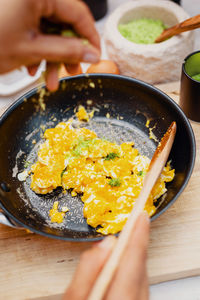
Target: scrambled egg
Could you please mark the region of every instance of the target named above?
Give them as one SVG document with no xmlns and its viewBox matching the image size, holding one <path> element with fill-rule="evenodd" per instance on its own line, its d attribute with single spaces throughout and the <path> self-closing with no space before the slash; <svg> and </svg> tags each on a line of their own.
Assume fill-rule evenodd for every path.
<svg viewBox="0 0 200 300">
<path fill-rule="evenodd" d="M 31 178 L 31 189 L 37 193 L 44 194 L 52 192 L 56 187 L 63 187 L 64 190 L 71 190 L 71 195 L 75 196 L 80 193 L 84 205 L 83 213 L 89 225 L 97 229 L 97 231 L 105 235 L 110 234 L 114 234 L 122 230 L 138 196 L 142 187 L 145 173 L 147 172 L 150 161 L 146 156 L 141 155 L 132 142 L 124 143 L 120 145 L 97 137 L 96 133 L 86 128 L 80 128 L 76 129 L 71 126 L 72 118 L 67 122 L 61 122 L 55 128 L 47 129 L 44 134 L 45 141 L 40 147 L 38 154 L 38 160 L 31 168 L 32 173 Z M 155 211 L 154 201 L 166 192 L 166 188 L 165 183 L 174 179 L 174 171 L 168 162 L 161 175 L 153 189 L 146 204 L 145 209 L 151 217 Z M 66 212 L 58 212 L 58 203 L 54 203 L 54 206 L 50 212 L 51 221 L 61 223 Z"/>
<path fill-rule="evenodd" d="M 94 114 L 94 110 L 89 113 L 87 113 L 87 112 L 83 106 L 81 105 L 80 105 L 77 112 L 76 113 L 76 117 L 77 117 L 79 121 L 84 121 L 88 122 L 90 118 L 91 119 L 92 118 Z"/>
<path fill-rule="evenodd" d="M 49 215 L 51 218 L 51 222 L 62 223 L 65 215 L 65 211 L 66 212 L 68 211 L 67 207 L 66 210 L 61 212 L 57 210 L 59 209 L 58 208 L 59 202 L 57 201 L 55 201 L 53 205 L 53 208 L 49 211 Z"/>
</svg>

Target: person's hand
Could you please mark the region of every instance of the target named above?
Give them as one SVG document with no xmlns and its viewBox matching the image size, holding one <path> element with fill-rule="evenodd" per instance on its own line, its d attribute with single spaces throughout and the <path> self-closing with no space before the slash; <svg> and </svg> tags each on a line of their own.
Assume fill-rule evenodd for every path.
<svg viewBox="0 0 200 300">
<path fill-rule="evenodd" d="M 41 60 L 46 59 L 48 63 L 46 79 L 49 90 L 56 90 L 58 86 L 58 63 L 64 63 L 68 65 L 71 72 L 76 71 L 76 66 L 80 61 L 93 63 L 98 61 L 100 56 L 100 42 L 98 34 L 95 27 L 93 18 L 87 6 L 81 0 L 4 0 L 0 0 L 0 74 L 4 73 L 24 65 L 28 66 L 30 74 L 34 75 Z M 42 17 L 53 20 L 59 23 L 66 23 L 71 25 L 78 34 L 89 42 L 86 46 L 81 38 L 71 37 L 66 37 L 54 35 L 46 35 L 40 32 L 40 22 Z"/>
<path fill-rule="evenodd" d="M 147 216 L 143 213 L 138 219 L 127 248 L 124 253 L 117 270 L 114 276 L 103 300 L 120 300 L 124 299 L 129 300 L 147 300 L 149 296 L 148 287 L 148 282 L 146 266 L 147 253 L 149 234 L 149 221 Z M 84 253 L 81 258 L 73 279 L 64 296 L 63 300 L 86 300 L 97 277 L 100 271 L 108 258 L 111 251 L 115 244 L 116 240 L 113 236 L 110 236 L 105 238 L 102 242 L 98 243 Z"/>
</svg>

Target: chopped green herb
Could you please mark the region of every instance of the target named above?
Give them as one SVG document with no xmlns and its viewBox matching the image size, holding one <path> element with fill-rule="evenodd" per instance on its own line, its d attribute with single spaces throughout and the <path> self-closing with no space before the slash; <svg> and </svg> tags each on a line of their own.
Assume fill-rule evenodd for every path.
<svg viewBox="0 0 200 300">
<path fill-rule="evenodd" d="M 78 37 L 77 33 L 71 29 L 66 29 L 61 31 L 61 35 L 65 37 Z"/>
<path fill-rule="evenodd" d="M 82 44 L 85 45 L 89 45 L 90 44 L 88 40 L 86 39 L 82 39 Z"/>
<path fill-rule="evenodd" d="M 28 168 L 30 166 L 31 162 L 29 161 L 24 161 L 24 168 Z"/>
<path fill-rule="evenodd" d="M 80 137 L 79 138 L 75 146 L 74 145 L 73 153 L 76 157 L 77 156 L 81 155 L 81 152 L 85 149 L 89 147 L 89 146 L 94 144 L 95 143 L 97 139 L 92 139 L 84 140 L 84 139 L 82 136 Z"/>
<path fill-rule="evenodd" d="M 138 174 L 138 176 L 142 176 L 146 174 L 145 173 L 144 171 L 139 171 Z"/>
<path fill-rule="evenodd" d="M 109 153 L 104 159 L 105 160 L 111 160 L 116 158 L 117 156 L 119 159 L 119 155 L 117 153 L 113 152 Z"/>
<path fill-rule="evenodd" d="M 61 180 L 64 174 L 67 169 L 67 167 L 65 167 L 61 173 Z"/>
<path fill-rule="evenodd" d="M 107 183 L 111 186 L 114 187 L 116 186 L 119 187 L 121 184 L 121 180 L 118 178 L 114 178 L 110 179 L 111 180 Z"/>
<path fill-rule="evenodd" d="M 40 22 L 40 29 L 42 33 L 49 34 L 54 34 L 69 37 L 79 37 L 78 33 L 75 32 L 73 28 L 73 27 L 68 24 L 56 23 L 53 20 L 53 22 L 48 19 L 44 18 L 42 18 Z"/>
<path fill-rule="evenodd" d="M 45 33 L 52 34 L 58 34 L 58 32 L 57 28 L 55 28 L 51 27 L 50 29 L 50 27 L 46 30 L 47 32 Z"/>
</svg>

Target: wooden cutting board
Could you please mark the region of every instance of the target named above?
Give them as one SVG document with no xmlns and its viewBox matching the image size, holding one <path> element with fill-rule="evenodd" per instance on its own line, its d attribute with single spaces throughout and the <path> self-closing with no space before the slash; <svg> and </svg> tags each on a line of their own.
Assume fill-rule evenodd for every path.
<svg viewBox="0 0 200 300">
<path fill-rule="evenodd" d="M 0 274 L 0 298 L 9 300 L 40 299 L 46 300 L 61 299 L 61 295 L 69 283 L 79 260 L 80 254 L 89 247 L 92 243 L 73 243 L 50 239 L 34 234 L 29 234 L 24 230 L 17 230 L 0 225 L 0 266 L 1 270 Z M 200 123 L 191 122 L 193 128 L 195 133 L 197 145 L 197 155 L 195 167 L 191 178 L 187 187 L 183 193 L 173 206 L 160 217 L 152 223 L 149 251 L 148 268 L 150 283 L 155 283 L 189 276 L 200 275 Z M 179 95 L 179 83 L 171 83 L 158 86 L 169 95 L 178 103 Z"/>
</svg>

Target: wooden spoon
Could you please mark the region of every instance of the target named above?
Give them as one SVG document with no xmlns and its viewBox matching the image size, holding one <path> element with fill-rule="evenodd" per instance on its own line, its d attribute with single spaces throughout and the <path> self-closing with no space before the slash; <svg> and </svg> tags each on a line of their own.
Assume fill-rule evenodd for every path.
<svg viewBox="0 0 200 300">
<path fill-rule="evenodd" d="M 167 160 L 175 137 L 176 129 L 176 123 L 172 121 L 172 123 L 159 144 L 154 154 L 150 164 L 149 169 L 144 179 L 143 187 L 141 191 L 139 196 L 136 201 L 132 211 L 122 231 L 119 236 L 114 249 L 99 275 L 91 292 L 87 300 L 101 300 L 104 296 L 110 282 L 116 270 L 121 257 L 129 241 L 130 236 L 133 228 L 138 217 L 143 210 L 146 202 L 153 187 L 162 171 L 162 170 L 165 165 Z"/>
<path fill-rule="evenodd" d="M 164 30 L 162 33 L 155 41 L 157 43 L 161 42 L 175 35 L 177 35 L 183 32 L 192 30 L 200 27 L 200 14 L 199 14 L 180 23 L 174 26 Z"/>
</svg>

